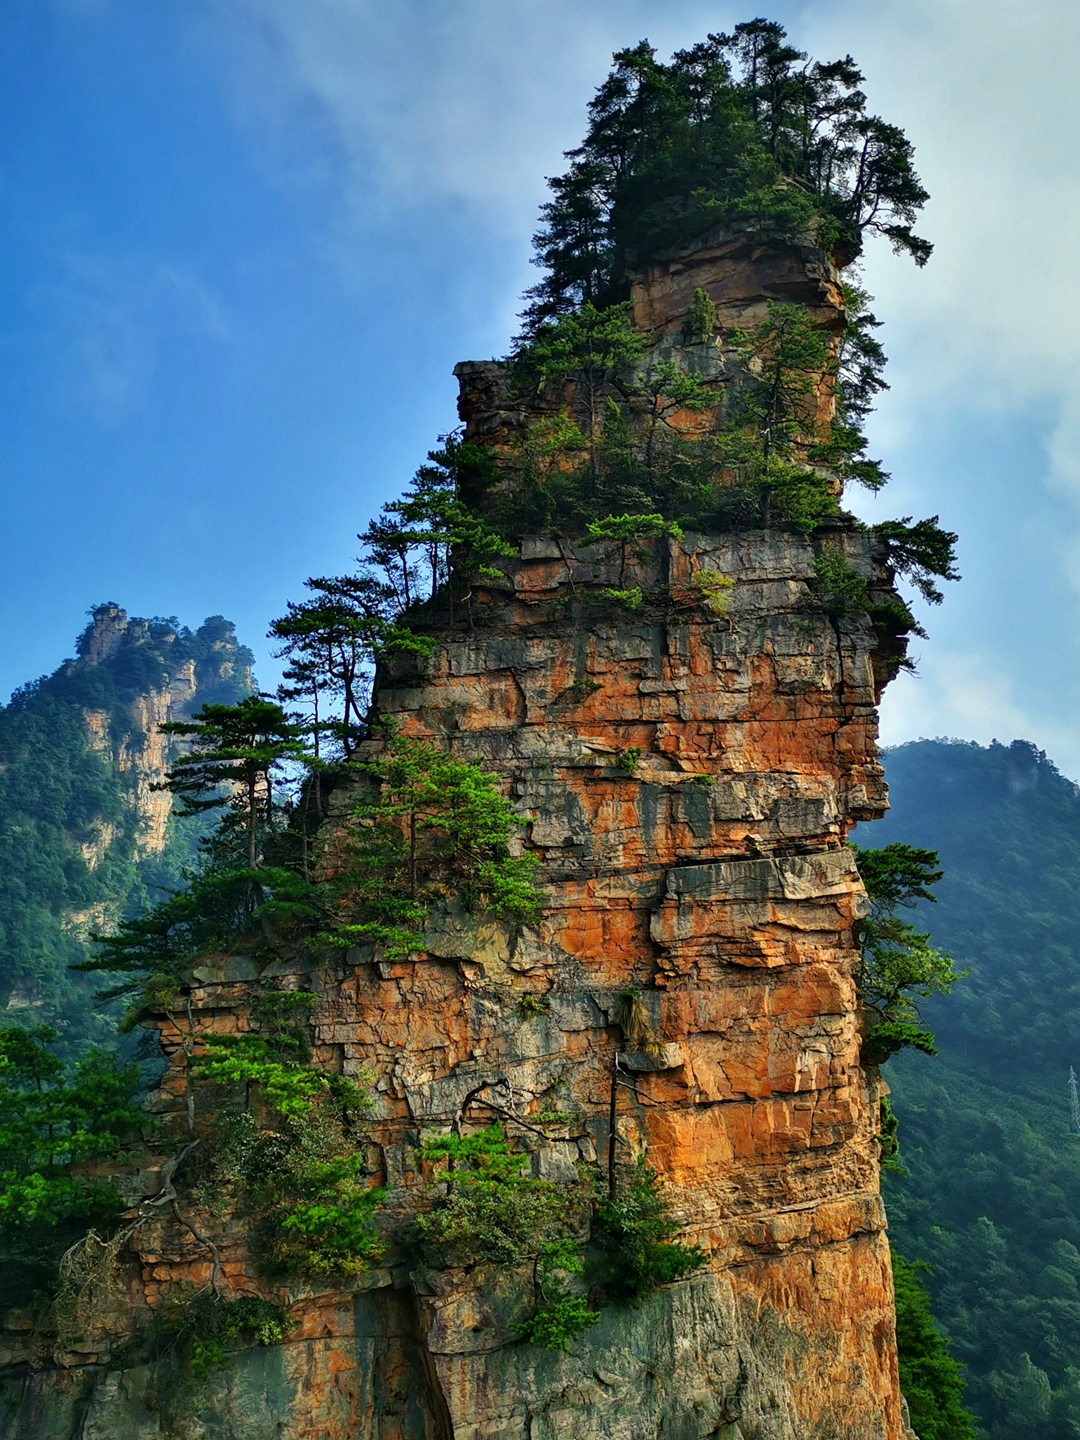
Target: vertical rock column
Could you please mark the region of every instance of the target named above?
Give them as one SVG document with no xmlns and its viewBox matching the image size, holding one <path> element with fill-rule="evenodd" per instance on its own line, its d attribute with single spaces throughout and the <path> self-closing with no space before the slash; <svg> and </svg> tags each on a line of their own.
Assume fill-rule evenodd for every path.
<svg viewBox="0 0 1080 1440">
<path fill-rule="evenodd" d="M 493 1271 L 443 1278 L 420 1301 L 420 1323 L 456 1437 L 673 1435 L 901 1437 L 889 1262 L 878 1183 L 876 1093 L 859 1067 L 852 925 L 867 905 L 845 837 L 852 822 L 878 816 L 887 804 L 875 749 L 874 633 L 867 621 L 829 618 L 811 596 L 812 549 L 799 535 L 764 532 L 663 542 L 630 580 L 661 600 L 637 612 L 618 609 L 600 593 L 617 579 L 606 553 L 544 538 L 528 540 L 475 630 L 444 633 L 426 670 L 383 675 L 378 708 L 406 729 L 504 776 L 542 866 L 546 905 L 541 922 L 516 937 L 458 914 L 433 920 L 425 957 L 400 964 L 360 963 L 325 1009 L 321 1040 L 380 1073 L 381 1139 L 390 1179 L 420 1127 L 447 1125 L 468 1093 L 485 1084 L 580 1117 L 533 1160 L 553 1178 L 604 1154 L 619 992 L 638 989 L 660 1043 L 655 1053 L 624 1056 L 628 1085 L 619 1089 L 619 1158 L 643 1153 L 661 1175 L 687 1235 L 710 1253 L 709 1269 L 660 1293 L 639 1310 L 614 1309 L 564 1357 L 517 1344 L 507 1326 L 522 1304 Z M 694 572 L 711 569 L 736 582 L 721 617 L 695 603 Z M 837 534 L 851 561 L 880 583 L 864 536 Z"/>
</svg>

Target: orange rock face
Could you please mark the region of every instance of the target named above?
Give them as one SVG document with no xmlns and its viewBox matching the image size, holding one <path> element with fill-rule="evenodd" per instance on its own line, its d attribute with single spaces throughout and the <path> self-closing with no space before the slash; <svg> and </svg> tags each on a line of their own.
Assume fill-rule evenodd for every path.
<svg viewBox="0 0 1080 1440">
<path fill-rule="evenodd" d="M 519 1343 L 508 1327 L 524 1306 L 523 1277 L 494 1267 L 417 1275 L 393 1254 L 353 1292 L 287 1293 L 298 1326 L 287 1344 L 245 1357 L 232 1378 L 207 1381 L 216 1437 L 261 1437 L 252 1417 L 277 1412 L 289 1437 L 452 1437 L 718 1435 L 803 1440 L 806 1435 L 901 1440 L 891 1281 L 878 1181 L 876 1084 L 859 1068 L 851 925 L 866 905 L 845 838 L 852 821 L 878 814 L 886 802 L 875 753 L 874 635 L 867 622 L 826 617 L 810 597 L 811 547 L 796 535 L 763 533 L 664 541 L 632 577 L 648 593 L 678 594 L 700 568 L 735 580 L 725 615 L 665 600 L 628 613 L 599 596 L 615 579 L 609 556 L 543 540 L 530 541 L 476 630 L 446 634 L 424 672 L 384 674 L 378 704 L 404 727 L 499 773 L 522 818 L 524 843 L 541 859 L 546 904 L 541 922 L 512 938 L 501 926 L 456 913 L 433 917 L 424 957 L 392 964 L 352 951 L 343 966 L 289 979 L 320 991 L 315 1035 L 324 1064 L 376 1073 L 373 1167 L 409 1208 L 419 1132 L 451 1123 L 469 1092 L 508 1094 L 524 1116 L 547 1104 L 577 1118 L 533 1154 L 536 1173 L 558 1179 L 605 1153 L 618 993 L 638 988 L 661 1046 L 654 1055 L 626 1056 L 618 1109 L 620 1155 L 643 1153 L 662 1176 L 688 1239 L 709 1251 L 709 1267 L 632 1309 L 614 1308 L 564 1356 Z M 180 1281 L 206 1282 L 206 1250 L 168 1217 L 141 1232 L 131 1304 L 153 1304 Z M 88 1405 L 110 1436 L 157 1436 L 153 1366 L 130 1374 L 122 1418 L 109 1383 L 84 1369 L 66 1372 L 72 1416 Z M 201 1027 L 224 1032 L 241 1021 L 256 971 L 240 959 L 201 969 L 192 996 Z M 235 1294 L 261 1293 L 240 1226 L 205 1217 Z M 164 1079 L 158 1108 L 182 1108 L 185 1082 L 179 1064 Z M 874 578 L 864 538 L 845 537 L 850 559 Z M 56 1409 L 56 1378 L 33 1378 Z M 536 1013 L 521 1007 L 525 993 L 545 1002 Z"/>
<path fill-rule="evenodd" d="M 463 934 L 442 947 L 461 967 L 460 989 L 420 964 L 395 977 L 404 1006 L 361 1034 L 327 1026 L 351 1063 L 401 1064 L 402 1124 L 447 1122 L 464 1094 L 483 1081 L 510 1081 L 516 1095 L 581 1111 L 585 1135 L 552 1151 L 549 1167 L 604 1151 L 617 994 L 630 985 L 640 990 L 662 1048 L 620 1093 L 619 1137 L 663 1174 L 689 1239 L 710 1251 L 713 1270 L 672 1289 L 728 1297 L 739 1344 L 774 1357 L 767 1384 L 788 1420 L 757 1429 L 685 1433 L 901 1436 L 888 1255 L 878 1186 L 876 1085 L 859 1069 L 851 926 L 866 905 L 845 838 L 851 822 L 878 814 L 886 803 L 875 752 L 874 636 L 867 623 L 829 620 L 810 599 L 811 547 L 797 536 L 765 533 L 671 541 L 632 577 L 648 593 L 664 577 L 674 594 L 703 568 L 736 581 L 723 617 L 674 605 L 638 617 L 597 599 L 616 580 L 603 550 L 533 541 L 484 628 L 446 640 L 423 678 L 385 677 L 379 705 L 406 729 L 505 775 L 547 882 L 544 919 L 510 945 Z M 485 1385 L 510 1362 L 435 1354 L 458 1434 L 515 1432 L 466 1428 L 485 1414 Z M 847 537 L 849 556 L 871 578 L 875 572 L 863 540 Z M 520 1019 L 521 991 L 545 997 L 547 1014 Z M 688 1331 L 676 1343 L 701 1356 L 718 1338 Z M 619 761 L 639 749 L 629 771 Z"/>
<path fill-rule="evenodd" d="M 860 1069 L 852 926 L 867 907 L 846 838 L 852 823 L 878 816 L 887 804 L 874 738 L 882 665 L 869 619 L 829 617 L 812 595 L 813 547 L 798 534 L 765 531 L 660 541 L 623 576 L 608 550 L 540 536 L 525 540 L 504 584 L 478 597 L 475 628 L 442 629 L 428 662 L 404 656 L 378 678 L 380 714 L 497 775 L 522 820 L 522 844 L 540 860 L 544 914 L 521 932 L 455 910 L 432 916 L 422 955 L 392 963 L 358 948 L 336 965 L 277 962 L 273 975 L 318 991 L 314 1033 L 320 1062 L 347 1073 L 375 1072 L 371 1177 L 389 1186 L 395 1215 L 414 1204 L 420 1135 L 491 1118 L 467 1097 L 493 1096 L 525 1118 L 548 1106 L 572 1117 L 545 1138 L 525 1137 L 535 1174 L 559 1181 L 605 1156 L 614 1065 L 620 1159 L 644 1155 L 662 1178 L 687 1240 L 708 1252 L 708 1266 L 632 1308 L 605 1307 L 601 1323 L 559 1354 L 522 1343 L 509 1328 L 522 1312 L 527 1278 L 510 1266 L 417 1272 L 393 1249 L 360 1285 L 283 1294 L 298 1324 L 287 1343 L 245 1356 L 231 1375 L 208 1380 L 196 1434 L 228 1440 L 352 1440 L 692 1440 L 902 1440 L 890 1265 L 879 1186 L 877 1077 Z M 33 1378 L 4 1435 L 29 1440 L 34 1416 L 53 1415 L 51 1435 L 143 1440 L 166 1433 L 153 1367 L 103 1377 L 92 1368 Z M 178 1279 L 203 1277 L 206 1250 L 168 1218 L 141 1233 L 130 1303 L 153 1305 Z M 223 959 L 199 969 L 191 1000 L 201 1028 L 228 1031 L 241 1024 L 256 974 L 249 961 Z M 634 296 L 649 323 L 663 326 L 702 279 L 668 271 L 647 277 Z M 263 1293 L 235 1220 L 203 1218 L 236 1293 Z M 649 1052 L 627 1053 L 615 1014 L 627 987 L 638 990 L 658 1044 Z M 493 434 L 489 368 L 471 367 L 465 409 L 474 430 Z M 879 590 L 886 582 L 866 537 L 838 526 L 831 540 Z M 174 1060 L 156 1102 L 165 1113 L 185 1104 L 178 1033 L 162 1034 Z M 694 577 L 711 571 L 733 582 L 723 614 L 702 604 Z M 637 584 L 647 597 L 638 611 L 618 607 L 603 590 Z"/>
</svg>

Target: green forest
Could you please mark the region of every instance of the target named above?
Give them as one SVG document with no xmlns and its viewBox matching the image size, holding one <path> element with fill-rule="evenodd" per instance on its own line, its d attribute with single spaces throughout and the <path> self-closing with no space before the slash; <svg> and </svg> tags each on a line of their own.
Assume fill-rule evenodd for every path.
<svg viewBox="0 0 1080 1440">
<path fill-rule="evenodd" d="M 133 701 L 166 683 L 186 662 L 193 662 L 198 700 L 233 701 L 243 692 L 252 659 L 249 649 L 238 647 L 231 623 L 215 615 L 193 632 L 172 618 L 130 622 L 130 641 L 96 664 L 87 657 L 93 621 L 77 640 L 76 657 L 49 675 L 20 688 L 0 710 L 0 999 L 15 1013 L 55 1026 L 70 1044 L 111 1037 L 114 1024 L 89 1007 L 94 983 L 69 969 L 92 956 L 91 932 L 146 908 L 179 883 L 205 825 L 173 820 L 166 849 L 159 855 L 138 854 L 139 815 L 131 803 L 134 775 L 120 770 L 112 758 L 124 747 L 137 748 L 145 741 L 132 714 Z M 108 754 L 89 746 L 85 712 L 102 712 Z M 90 864 L 82 847 L 92 845 L 104 826 L 112 837 L 98 863 Z"/>
<path fill-rule="evenodd" d="M 860 844 L 903 843 L 935 849 L 944 872 L 935 906 L 921 905 L 915 918 L 968 974 L 947 999 L 930 999 L 920 1008 L 941 1053 L 933 1059 L 909 1050 L 891 1061 L 886 1072 L 899 1125 L 899 1170 L 885 1176 L 892 1241 L 904 1255 L 925 1263 L 935 1314 L 967 1370 L 966 1402 L 978 1415 L 987 1440 L 1065 1439 L 1080 1433 L 1080 1141 L 1073 1124 L 1068 1084 L 1071 1065 L 1080 1064 L 1080 978 L 1076 942 L 1080 918 L 1080 793 L 1036 747 L 1024 742 L 983 747 L 958 741 L 919 741 L 885 755 L 892 809 L 884 820 L 857 832 Z"/>
</svg>

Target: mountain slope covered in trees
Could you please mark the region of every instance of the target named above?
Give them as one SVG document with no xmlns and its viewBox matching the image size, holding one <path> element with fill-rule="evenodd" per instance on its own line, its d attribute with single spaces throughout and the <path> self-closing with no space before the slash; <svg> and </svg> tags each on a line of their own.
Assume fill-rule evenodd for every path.
<svg viewBox="0 0 1080 1440">
<path fill-rule="evenodd" d="M 983 1420 L 982 1434 L 994 1440 L 1063 1439 L 1080 1433 L 1080 1137 L 1072 1130 L 1068 1082 L 1070 1064 L 1080 1066 L 1080 792 L 1038 749 L 1024 742 L 985 747 L 953 741 L 918 741 L 885 756 L 893 809 L 883 822 L 859 828 L 859 844 L 906 843 L 938 850 L 945 875 L 937 888 L 939 904 L 922 906 L 915 919 L 971 973 L 949 998 L 927 1002 L 922 1014 L 937 1035 L 937 1059 L 908 1051 L 890 1062 L 887 1073 L 900 1126 L 901 1163 L 908 1173 L 888 1177 L 887 1200 L 893 1241 L 905 1256 L 930 1263 L 934 1311 L 968 1371 L 966 1402 Z"/>
<path fill-rule="evenodd" d="M 251 690 L 251 652 L 237 644 L 231 621 L 212 616 L 195 632 L 170 619 L 130 620 L 116 605 L 98 605 L 77 643 L 77 654 L 51 674 L 17 690 L 0 712 L 0 1004 L 10 1022 L 56 1025 L 70 1041 L 112 1035 L 112 1025 L 87 1008 L 94 980 L 73 975 L 68 967 L 89 959 L 91 931 L 104 930 L 159 899 L 164 889 L 177 886 L 203 826 L 168 817 L 168 798 L 152 791 L 168 747 L 158 733 L 158 723 L 210 700 L 229 702 Z"/>
</svg>

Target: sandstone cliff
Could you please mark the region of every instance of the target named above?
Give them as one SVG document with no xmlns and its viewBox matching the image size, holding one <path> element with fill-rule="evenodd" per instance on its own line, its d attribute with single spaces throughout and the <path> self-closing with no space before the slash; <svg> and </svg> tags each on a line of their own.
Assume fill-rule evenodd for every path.
<svg viewBox="0 0 1080 1440">
<path fill-rule="evenodd" d="M 203 643 L 194 648 L 172 623 L 152 623 L 142 618 L 129 619 L 125 611 L 112 603 L 95 607 L 90 624 L 80 641 L 80 655 L 65 666 L 63 674 L 76 679 L 101 666 L 120 673 L 119 705 L 111 709 L 86 705 L 82 707 L 88 743 L 122 779 L 125 790 L 125 805 L 136 826 L 136 851 L 140 856 L 159 855 L 164 848 L 172 798 L 168 791 L 154 788 L 160 785 L 177 742 L 161 732 L 161 725 L 188 716 L 207 700 L 249 693 L 253 687 L 249 652 L 238 647 L 230 626 L 207 622 L 197 636 Z M 83 853 L 92 867 L 101 861 L 116 831 L 106 822 L 93 842 L 83 845 Z"/>
<path fill-rule="evenodd" d="M 218 1440 L 519 1440 L 691 1440 L 902 1440 L 891 1281 L 878 1169 L 878 1077 L 860 1067 L 853 928 L 866 903 L 846 840 L 851 824 L 880 815 L 888 803 L 875 751 L 876 702 L 897 655 L 865 614 L 827 614 L 814 590 L 814 558 L 824 539 L 885 599 L 892 577 L 868 535 L 840 520 L 813 538 L 776 528 L 661 539 L 625 558 L 563 535 L 527 535 L 499 581 L 477 590 L 472 624 L 429 622 L 436 649 L 424 664 L 405 656 L 382 670 L 375 695 L 380 716 L 498 774 L 525 824 L 523 843 L 541 862 L 543 918 L 517 933 L 454 908 L 431 916 L 423 952 L 395 962 L 363 947 L 329 960 L 295 948 L 262 968 L 245 956 L 208 956 L 196 971 L 189 1002 L 199 1032 L 243 1032 L 253 998 L 267 980 L 318 992 L 312 1025 L 318 1062 L 345 1075 L 373 1071 L 376 1108 L 369 1134 L 369 1176 L 389 1187 L 389 1217 L 407 1216 L 419 1190 L 421 1136 L 484 1119 L 492 1096 L 523 1121 L 549 1111 L 561 1119 L 522 1130 L 535 1174 L 558 1181 L 596 1163 L 609 1144 L 612 1094 L 621 1159 L 643 1154 L 664 1180 L 687 1239 L 707 1251 L 708 1265 L 633 1308 L 614 1306 L 563 1355 L 523 1343 L 512 1331 L 529 1279 L 514 1266 L 422 1267 L 397 1242 L 390 1223 L 385 1258 L 357 1283 L 269 1288 L 252 1259 L 244 1216 L 205 1207 L 188 1223 L 164 1203 L 121 1258 L 127 1316 L 100 1312 L 46 1364 L 28 1333 L 12 1337 L 4 1435 L 123 1440 L 182 1435 Z M 127 1363 L 115 1346 L 181 1285 L 204 1286 L 215 1262 L 234 1295 L 273 1295 L 296 1323 L 284 1343 L 245 1354 L 182 1394 L 161 1363 Z M 634 300 L 658 347 L 669 346 L 696 288 L 742 320 L 776 294 L 810 301 L 826 327 L 840 320 L 835 274 L 816 255 L 757 250 L 743 237 L 643 276 Z M 468 432 L 506 454 L 529 415 L 510 403 L 505 369 L 491 364 L 459 367 Z M 151 1108 L 179 1123 L 188 1100 L 184 1024 L 157 1017 L 169 1065 Z M 627 1051 L 615 1010 L 628 986 L 640 993 L 656 1044 Z M 133 1204 L 170 1192 L 150 1154 L 122 1178 Z M 732 360 L 720 339 L 699 344 L 702 371 L 718 376 Z M 725 605 L 704 603 L 697 575 L 730 580 Z M 337 788 L 327 844 L 348 812 L 348 786 Z M 630 584 L 644 597 L 636 610 L 610 598 Z"/>
</svg>

